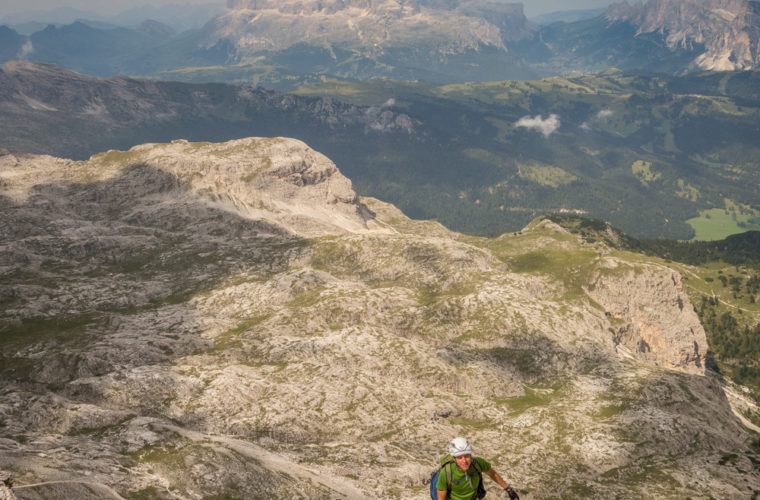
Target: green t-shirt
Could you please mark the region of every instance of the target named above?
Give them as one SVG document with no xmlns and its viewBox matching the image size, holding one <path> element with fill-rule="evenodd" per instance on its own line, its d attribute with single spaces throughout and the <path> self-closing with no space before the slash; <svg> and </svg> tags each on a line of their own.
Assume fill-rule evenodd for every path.
<svg viewBox="0 0 760 500">
<path fill-rule="evenodd" d="M 452 477 L 451 491 L 450 500 L 472 500 L 476 498 L 478 486 L 480 480 L 476 469 L 473 462 L 477 460 L 481 468 L 481 472 L 485 473 L 491 469 L 490 463 L 479 457 L 473 457 L 473 461 L 467 471 L 462 471 L 455 463 L 451 463 Z M 436 485 L 436 489 L 443 491 L 447 490 L 445 469 L 441 469 Z"/>
</svg>

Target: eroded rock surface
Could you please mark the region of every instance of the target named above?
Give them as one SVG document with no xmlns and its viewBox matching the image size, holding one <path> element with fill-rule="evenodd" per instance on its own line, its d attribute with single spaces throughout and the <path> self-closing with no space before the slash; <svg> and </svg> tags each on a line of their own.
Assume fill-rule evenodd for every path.
<svg viewBox="0 0 760 500">
<path fill-rule="evenodd" d="M 3 151 L 0 165 L 0 467 L 13 473 L 19 490 L 31 498 L 119 498 L 198 498 L 206 496 L 293 498 L 425 498 L 424 480 L 453 435 L 465 435 L 526 498 L 546 498 L 563 491 L 607 497 L 696 498 L 709 489 L 715 496 L 741 498 L 760 485 L 751 438 L 716 379 L 704 375 L 705 340 L 675 273 L 663 265 L 587 243 L 546 220 L 497 239 L 466 238 L 431 222 L 409 220 L 394 207 L 372 199 L 359 199 L 332 162 L 297 140 L 251 138 L 217 144 L 178 141 L 104 153 L 82 162 Z"/>
</svg>

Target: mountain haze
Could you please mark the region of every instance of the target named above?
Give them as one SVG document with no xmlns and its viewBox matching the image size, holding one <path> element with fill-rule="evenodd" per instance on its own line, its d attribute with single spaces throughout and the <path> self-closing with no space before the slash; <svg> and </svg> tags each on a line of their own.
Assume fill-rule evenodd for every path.
<svg viewBox="0 0 760 500">
<path fill-rule="evenodd" d="M 713 210 L 753 229 L 753 220 L 760 215 L 756 161 L 759 107 L 758 72 L 712 73 L 677 78 L 615 72 L 597 76 L 441 86 L 386 80 L 362 82 L 325 81 L 288 94 L 245 85 L 187 84 L 122 78 L 96 79 L 48 65 L 14 61 L 3 66 L 0 77 L 0 144 L 11 149 L 83 159 L 105 149 L 127 149 L 138 143 L 184 138 L 193 141 L 222 141 L 252 135 L 297 137 L 329 155 L 353 181 L 358 192 L 391 202 L 415 218 L 434 219 L 459 232 L 494 235 L 519 230 L 540 214 L 556 212 L 581 214 L 608 221 L 636 237 L 668 236 L 687 240 L 696 233 L 686 221 Z"/>
<path fill-rule="evenodd" d="M 391 205 L 358 196 L 332 162 L 300 141 L 283 138 L 247 138 L 218 144 L 177 141 L 101 153 L 84 162 L 3 151 L 0 160 L 1 275 L 0 468 L 14 474 L 16 494 L 44 498 L 93 491 L 111 488 L 125 498 L 227 497 L 324 498 L 425 498 L 424 480 L 452 436 L 464 434 L 527 499 L 576 496 L 672 498 L 693 496 L 748 497 L 760 490 L 757 446 L 739 409 L 757 410 L 735 390 L 704 370 L 710 347 L 678 273 L 660 261 L 581 239 L 546 218 L 535 221 L 518 234 L 492 239 L 465 237 L 431 222 L 410 220 Z"/>
<path fill-rule="evenodd" d="M 456 73 L 465 69 L 472 79 L 497 79 L 531 74 L 519 59 L 510 54 L 508 43 L 530 36 L 536 29 L 524 16 L 521 4 L 515 4 L 477 0 L 455 1 L 403 1 L 391 0 L 375 1 L 357 0 L 328 2 L 318 1 L 264 1 L 228 0 L 229 11 L 219 16 L 204 27 L 206 47 L 228 42 L 234 49 L 235 61 L 242 63 L 261 56 L 272 62 L 302 73 L 315 72 L 354 77 L 387 76 L 413 79 L 417 78 L 448 81 L 460 80 Z"/>
<path fill-rule="evenodd" d="M 26 36 L 12 31 L 0 36 L 0 63 L 14 58 L 56 64 L 95 76 L 148 75 L 158 79 L 203 82 L 258 83 L 285 90 L 320 76 L 363 80 L 377 77 L 445 83 L 537 78 L 618 69 L 634 69 L 677 75 L 703 70 L 747 70 L 758 66 L 759 6 L 756 0 L 653 0 L 645 2 L 612 4 L 605 12 L 594 16 L 565 14 L 567 21 L 538 26 L 526 19 L 521 3 L 480 0 L 347 0 L 335 1 L 309 0 L 266 1 L 229 0 L 229 8 L 208 19 L 202 27 L 174 33 L 154 31 L 150 37 L 134 23 L 127 27 L 101 26 L 89 21 L 49 27 Z M 164 11 L 158 16 L 163 24 L 172 24 Z"/>
</svg>

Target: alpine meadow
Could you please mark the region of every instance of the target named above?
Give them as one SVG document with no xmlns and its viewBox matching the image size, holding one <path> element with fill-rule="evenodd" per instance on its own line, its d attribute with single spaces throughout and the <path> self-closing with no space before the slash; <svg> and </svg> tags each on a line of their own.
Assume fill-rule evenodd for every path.
<svg viewBox="0 0 760 500">
<path fill-rule="evenodd" d="M 606 8 L 557 10 L 528 18 L 531 5 L 495 0 L 227 0 L 227 4 L 146 5 L 108 16 L 74 7 L 11 13 L 0 21 L 0 498 L 6 500 L 474 499 L 483 485 L 490 499 L 760 499 L 760 0 L 650 0 L 613 3 Z"/>
</svg>

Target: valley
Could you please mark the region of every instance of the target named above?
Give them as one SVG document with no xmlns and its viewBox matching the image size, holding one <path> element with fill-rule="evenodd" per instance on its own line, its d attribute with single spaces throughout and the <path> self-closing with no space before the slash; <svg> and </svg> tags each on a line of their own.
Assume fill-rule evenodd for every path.
<svg viewBox="0 0 760 500">
<path fill-rule="evenodd" d="M 101 150 L 127 148 L 145 141 L 166 141 L 177 139 L 222 141 L 252 135 L 297 137 L 325 153 L 350 177 L 359 193 L 393 203 L 413 218 L 434 219 L 461 233 L 495 236 L 520 229 L 544 213 L 573 213 L 609 221 L 632 236 L 692 239 L 709 222 L 724 228 L 722 219 L 735 219 L 738 230 L 755 229 L 759 206 L 757 161 L 759 129 L 758 71 L 698 74 L 680 78 L 615 72 L 570 78 L 443 85 L 383 80 L 353 82 L 329 80 L 283 93 L 250 86 L 157 82 L 120 78 L 96 79 L 47 65 L 7 63 L 0 74 L 0 128 L 6 146 L 24 151 L 84 159 Z"/>
</svg>

